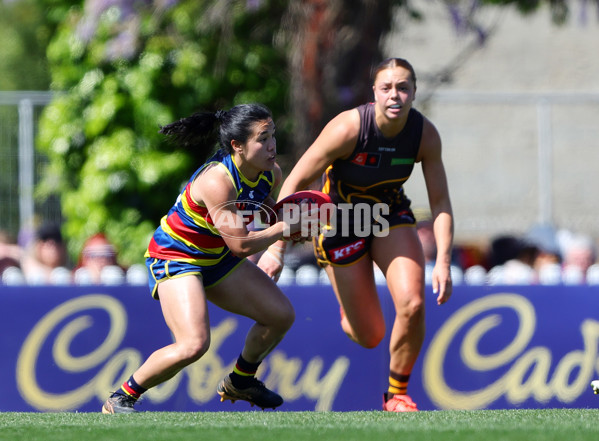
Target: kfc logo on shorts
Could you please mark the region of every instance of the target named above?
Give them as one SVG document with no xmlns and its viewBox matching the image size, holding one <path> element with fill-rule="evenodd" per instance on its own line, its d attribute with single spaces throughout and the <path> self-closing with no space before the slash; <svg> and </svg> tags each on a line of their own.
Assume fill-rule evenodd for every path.
<svg viewBox="0 0 599 441">
<path fill-rule="evenodd" d="M 365 239 L 361 239 L 353 243 L 345 246 L 330 250 L 329 254 L 332 262 L 337 262 L 341 260 L 345 259 L 351 256 L 364 249 L 365 245 Z"/>
</svg>

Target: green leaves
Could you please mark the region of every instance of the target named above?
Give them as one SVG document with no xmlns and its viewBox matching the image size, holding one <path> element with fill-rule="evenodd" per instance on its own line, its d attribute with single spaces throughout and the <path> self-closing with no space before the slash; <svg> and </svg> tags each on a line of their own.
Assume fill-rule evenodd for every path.
<svg viewBox="0 0 599 441">
<path fill-rule="evenodd" d="M 270 107 L 275 116 L 282 115 L 287 90 L 286 61 L 283 49 L 272 46 L 272 39 L 279 21 L 265 18 L 270 14 L 282 14 L 286 2 L 263 1 L 257 9 L 248 10 L 243 2 L 231 2 L 232 8 L 223 10 L 218 1 L 178 1 L 168 9 L 159 8 L 159 2 L 140 2 L 125 12 L 114 5 L 94 16 L 86 9 L 76 6 L 55 13 L 65 16 L 48 48 L 53 88 L 64 92 L 45 109 L 40 122 L 39 147 L 50 159 L 37 192 L 38 196 L 60 195 L 65 222 L 64 230 L 74 261 L 84 240 L 96 232 L 104 231 L 119 250 L 119 263 L 126 265 L 141 261 L 150 236 L 191 174 L 199 165 L 190 152 L 176 151 L 158 133 L 159 127 L 199 110 L 213 110 L 230 107 L 241 102 L 258 101 Z M 98 8 L 104 3 L 96 1 L 94 5 Z M 60 6 L 55 1 L 51 8 Z"/>
</svg>

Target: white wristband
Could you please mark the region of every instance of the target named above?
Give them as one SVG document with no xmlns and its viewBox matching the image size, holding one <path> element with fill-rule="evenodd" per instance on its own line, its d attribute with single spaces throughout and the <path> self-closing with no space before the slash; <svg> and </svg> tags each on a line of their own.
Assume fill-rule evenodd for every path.
<svg viewBox="0 0 599 441">
<path fill-rule="evenodd" d="M 284 254 L 285 250 L 285 248 L 280 246 L 274 245 L 274 244 L 268 247 L 269 249 L 272 248 L 276 249 L 281 255 Z"/>
<path fill-rule="evenodd" d="M 265 252 L 265 254 L 269 254 L 280 266 L 284 266 L 283 259 L 282 261 L 281 256 L 278 256 L 269 250 L 267 249 Z"/>
</svg>

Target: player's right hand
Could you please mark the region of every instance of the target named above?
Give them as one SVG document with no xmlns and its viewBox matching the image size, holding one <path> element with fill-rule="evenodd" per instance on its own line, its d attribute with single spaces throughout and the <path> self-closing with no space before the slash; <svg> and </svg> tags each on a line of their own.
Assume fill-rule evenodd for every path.
<svg viewBox="0 0 599 441">
<path fill-rule="evenodd" d="M 260 258 L 257 264 L 268 276 L 276 282 L 279 278 L 284 265 L 284 250 L 280 247 L 273 245 L 273 249 L 266 249 Z"/>
<path fill-rule="evenodd" d="M 288 211 L 283 213 L 282 219 L 285 224 L 283 239 L 295 242 L 304 242 L 318 235 L 320 231 L 321 225 L 319 217 L 320 214 L 320 210 L 318 206 L 314 204 L 303 204 L 299 206 L 289 208 L 289 210 L 300 210 L 295 212 Z"/>
</svg>

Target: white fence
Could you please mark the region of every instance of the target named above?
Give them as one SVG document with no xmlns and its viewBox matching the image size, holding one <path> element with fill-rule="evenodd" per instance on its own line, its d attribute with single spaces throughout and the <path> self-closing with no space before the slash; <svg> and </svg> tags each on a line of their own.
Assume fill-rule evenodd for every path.
<svg viewBox="0 0 599 441">
<path fill-rule="evenodd" d="M 46 201 L 38 204 L 34 203 L 34 187 L 38 178 L 39 166 L 45 159 L 35 151 L 35 138 L 40 110 L 52 99 L 52 92 L 34 91 L 18 91 L 14 92 L 2 91 L 0 95 L 0 169 L 2 170 L 0 194 L 0 204 L 3 208 L 0 220 L 0 229 L 15 235 L 22 227 L 31 225 L 36 217 L 52 220 L 60 220 L 60 210 L 57 201 Z"/>
</svg>

